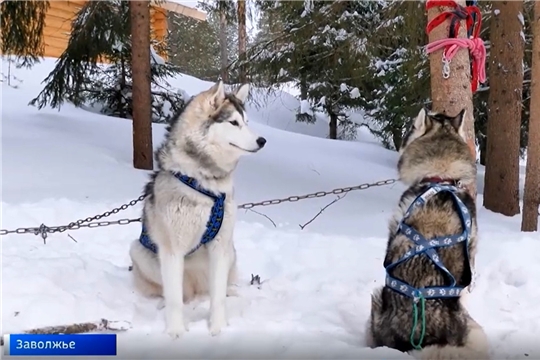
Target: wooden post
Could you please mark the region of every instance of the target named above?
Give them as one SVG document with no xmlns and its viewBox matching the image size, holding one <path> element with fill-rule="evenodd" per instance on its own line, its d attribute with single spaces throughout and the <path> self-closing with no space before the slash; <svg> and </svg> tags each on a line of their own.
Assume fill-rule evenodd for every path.
<svg viewBox="0 0 540 360">
<path fill-rule="evenodd" d="M 132 49 L 132 68 L 133 88 L 132 92 L 133 112 L 133 166 L 138 169 L 153 170 L 153 164 L 152 127 L 151 86 L 150 45 L 150 1 L 138 1 L 130 1 L 130 6 Z"/>
<path fill-rule="evenodd" d="M 449 116 L 456 116 L 462 109 L 466 109 L 465 122 L 465 128 L 466 140 L 469 146 L 473 158 L 476 162 L 476 154 L 475 135 L 470 70 L 469 53 L 467 48 L 461 48 L 453 58 L 450 64 L 450 73 L 449 78 L 444 79 L 442 74 L 443 66 L 442 58 L 443 54 L 443 49 L 430 53 L 431 92 L 432 104 L 432 110 L 438 112 L 444 113 Z M 449 37 L 449 28 L 450 20 L 446 20 L 445 22 L 432 30 L 429 35 L 429 42 L 431 42 Z M 451 11 L 455 9 L 441 6 L 440 6 L 431 8 L 428 12 L 428 22 L 444 11 Z M 465 20 L 461 21 L 458 38 L 467 38 L 467 30 Z M 467 187 L 473 199 L 476 199 L 476 182 Z M 466 6 L 465 0 L 456 0 L 457 5 Z"/>
<path fill-rule="evenodd" d="M 534 21 L 532 22 L 533 34 L 533 39 L 531 75 L 531 95 L 528 137 L 527 158 L 522 220 L 521 227 L 521 231 L 538 231 L 540 196 L 540 2 L 536 1 L 534 7 Z"/>
</svg>

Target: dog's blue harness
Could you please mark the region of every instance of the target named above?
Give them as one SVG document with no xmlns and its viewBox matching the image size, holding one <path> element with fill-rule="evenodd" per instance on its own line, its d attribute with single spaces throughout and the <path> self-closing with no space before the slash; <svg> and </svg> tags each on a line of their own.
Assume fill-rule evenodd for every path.
<svg viewBox="0 0 540 360">
<path fill-rule="evenodd" d="M 467 262 L 469 258 L 468 253 L 468 242 L 470 238 L 472 222 L 470 213 L 460 198 L 456 195 L 457 187 L 453 185 L 447 185 L 431 182 L 427 190 L 416 198 L 409 207 L 398 227 L 398 232 L 403 234 L 417 246 L 410 250 L 399 260 L 386 266 L 386 286 L 395 291 L 403 295 L 413 299 L 416 304 L 420 298 L 429 299 L 458 297 L 463 289 L 463 287 L 457 286 L 455 278 L 444 265 L 435 249 L 442 247 L 446 247 L 465 242 Z M 424 205 L 429 199 L 440 192 L 449 192 L 458 208 L 463 230 L 462 234 L 449 236 L 437 237 L 429 240 L 423 237 L 420 233 L 410 226 L 405 223 L 405 221 L 417 207 Z M 400 264 L 415 256 L 422 254 L 427 255 L 435 265 L 447 275 L 451 281 L 450 286 L 440 286 L 421 288 L 416 288 L 390 275 L 390 271 Z"/>
<path fill-rule="evenodd" d="M 224 205 L 226 197 L 224 193 L 217 195 L 201 187 L 195 179 L 179 173 L 173 173 L 176 178 L 183 183 L 196 191 L 209 197 L 214 200 L 214 203 L 211 210 L 209 219 L 206 225 L 206 229 L 200 241 L 197 246 L 188 252 L 185 256 L 188 256 L 192 254 L 202 246 L 214 240 L 222 225 L 224 216 Z M 150 238 L 143 220 L 141 234 L 139 240 L 144 247 L 157 254 L 158 249 L 157 246 Z"/>
</svg>

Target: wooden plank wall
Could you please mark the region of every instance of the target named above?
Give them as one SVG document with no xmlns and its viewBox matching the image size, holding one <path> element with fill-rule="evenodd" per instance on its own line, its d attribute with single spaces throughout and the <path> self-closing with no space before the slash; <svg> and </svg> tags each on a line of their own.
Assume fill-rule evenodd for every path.
<svg viewBox="0 0 540 360">
<path fill-rule="evenodd" d="M 44 37 L 44 43 L 45 47 L 44 56 L 57 58 L 61 56 L 67 45 L 69 40 L 71 29 L 71 23 L 80 9 L 88 0 L 59 0 L 54 1 L 50 1 L 50 6 L 45 18 Z M 167 33 L 167 10 L 157 7 L 152 7 L 151 12 L 151 24 L 153 37 L 158 40 L 163 40 Z M 167 54 L 159 54 L 167 60 Z"/>
<path fill-rule="evenodd" d="M 160 42 L 164 41 L 167 34 L 168 26 L 167 14 L 167 10 L 160 7 L 151 6 L 151 32 L 152 38 Z M 166 60 L 168 59 L 168 54 L 163 51 L 158 51 L 158 54 Z"/>
<path fill-rule="evenodd" d="M 45 52 L 43 56 L 59 58 L 67 46 L 71 30 L 71 23 L 80 9 L 86 2 L 86 0 L 66 0 L 64 1 L 50 1 L 50 7 L 46 15 L 45 21 L 44 36 Z"/>
</svg>

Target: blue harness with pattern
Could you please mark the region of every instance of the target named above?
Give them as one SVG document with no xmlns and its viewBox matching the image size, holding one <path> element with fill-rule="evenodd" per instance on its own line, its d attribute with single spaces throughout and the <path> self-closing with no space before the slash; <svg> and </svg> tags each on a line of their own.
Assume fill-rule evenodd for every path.
<svg viewBox="0 0 540 360">
<path fill-rule="evenodd" d="M 465 242 L 467 262 L 469 258 L 468 249 L 468 242 L 470 238 L 472 222 L 470 213 L 460 198 L 456 195 L 457 187 L 453 185 L 449 185 L 431 182 L 428 186 L 427 190 L 416 198 L 409 207 L 398 227 L 398 233 L 402 233 L 416 245 L 404 255 L 401 259 L 386 266 L 386 286 L 395 291 L 403 295 L 412 298 L 416 303 L 420 298 L 429 299 L 458 297 L 464 288 L 456 285 L 456 279 L 444 265 L 435 249 L 438 248 L 451 246 L 460 243 Z M 449 192 L 452 196 L 454 202 L 457 206 L 463 230 L 462 234 L 438 237 L 431 239 L 427 239 L 421 234 L 413 228 L 405 223 L 405 221 L 417 207 L 423 206 L 431 197 L 442 192 Z M 445 273 L 451 281 L 450 286 L 439 286 L 420 288 L 416 288 L 390 275 L 390 271 L 400 264 L 415 256 L 421 254 L 427 255 L 434 265 L 439 269 Z"/>
<path fill-rule="evenodd" d="M 195 179 L 179 173 L 173 173 L 176 178 L 180 181 L 194 190 L 213 199 L 214 203 L 211 210 L 209 219 L 206 225 L 206 229 L 200 241 L 197 246 L 188 252 L 185 256 L 188 256 L 192 254 L 202 246 L 214 240 L 222 225 L 224 216 L 224 205 L 226 197 L 224 193 L 217 195 L 201 187 Z M 158 249 L 157 246 L 150 238 L 143 220 L 141 234 L 139 240 L 144 247 L 157 254 Z"/>
<path fill-rule="evenodd" d="M 422 343 L 425 335 L 426 325 L 425 303 L 426 299 L 449 298 L 459 297 L 464 287 L 458 286 L 455 278 L 444 265 L 435 249 L 450 246 L 464 242 L 467 263 L 470 269 L 468 246 L 468 241 L 470 240 L 472 223 L 471 215 L 462 200 L 456 194 L 457 186 L 443 184 L 434 181 L 430 181 L 427 189 L 412 202 L 398 226 L 397 234 L 402 233 L 415 245 L 397 261 L 386 266 L 386 279 L 385 283 L 387 287 L 413 300 L 413 323 L 410 336 L 410 342 L 413 347 L 418 350 L 422 349 Z M 451 194 L 454 202 L 458 208 L 458 212 L 462 225 L 463 232 L 458 235 L 445 236 L 427 239 L 415 229 L 405 223 L 415 209 L 426 204 L 431 197 L 442 192 L 447 192 Z M 433 262 L 435 266 L 446 274 L 452 283 L 447 286 L 436 286 L 420 288 L 416 288 L 390 275 L 392 269 L 415 256 L 424 254 Z M 419 318 L 419 314 L 421 319 L 421 328 L 419 341 L 415 341 L 415 333 Z M 418 301 L 421 301 L 421 308 L 420 315 L 417 307 Z"/>
</svg>

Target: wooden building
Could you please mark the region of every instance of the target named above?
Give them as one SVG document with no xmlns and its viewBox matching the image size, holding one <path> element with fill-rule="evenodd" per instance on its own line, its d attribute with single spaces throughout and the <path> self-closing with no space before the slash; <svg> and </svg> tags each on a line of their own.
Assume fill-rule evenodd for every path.
<svg viewBox="0 0 540 360">
<path fill-rule="evenodd" d="M 86 2 L 91 0 L 52 0 L 46 15 L 44 33 L 44 43 L 45 47 L 43 56 L 59 58 L 67 46 L 69 40 L 71 29 L 71 23 L 75 18 L 77 13 Z M 158 39 L 162 39 L 167 33 L 168 23 L 166 14 L 170 11 L 202 21 L 206 21 L 206 13 L 180 3 L 169 1 L 162 1 L 157 4 L 153 4 L 151 10 L 151 25 L 154 36 Z"/>
</svg>

